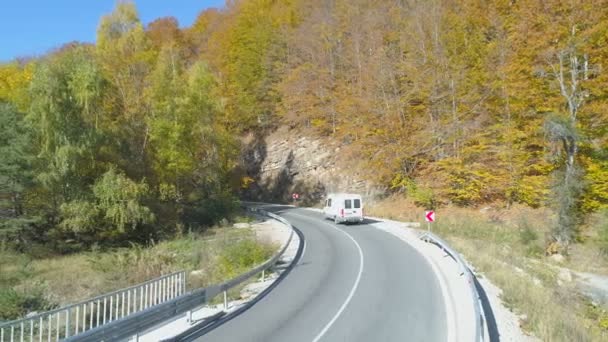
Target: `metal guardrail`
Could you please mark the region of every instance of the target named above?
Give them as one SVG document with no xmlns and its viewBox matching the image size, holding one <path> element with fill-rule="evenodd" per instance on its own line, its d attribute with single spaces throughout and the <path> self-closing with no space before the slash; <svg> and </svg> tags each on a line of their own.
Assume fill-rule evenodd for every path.
<svg viewBox="0 0 608 342">
<path fill-rule="evenodd" d="M 5 323 L 0 326 L 10 328 L 9 341 L 56 341 L 60 340 L 69 341 L 117 341 L 132 340 L 137 341 L 139 334 L 175 316 L 186 313 L 189 317 L 193 310 L 203 305 L 217 295 L 223 292 L 224 308 L 227 308 L 227 291 L 255 275 L 261 273 L 263 278 L 265 270 L 274 265 L 284 253 L 293 238 L 294 230 L 291 224 L 280 216 L 259 209 L 249 208 L 250 212 L 274 219 L 286 225 L 291 231 L 288 239 L 279 252 L 269 259 L 251 270 L 223 283 L 190 291 L 185 294 L 185 272 L 178 272 L 137 286 L 94 298 L 90 300 L 21 320 Z M 36 329 L 37 325 L 30 330 L 20 327 L 24 321 L 33 321 L 42 315 L 53 317 L 54 321 L 48 320 L 49 326 L 56 324 L 57 328 L 43 337 L 36 339 L 28 334 Z M 179 281 L 179 292 L 163 292 L 165 288 L 158 285 L 152 287 L 151 283 L 162 282 L 168 277 L 176 277 Z M 81 315 L 89 321 L 84 321 L 87 329 L 83 329 L 82 322 L 78 329 L 71 325 L 75 318 Z M 144 293 L 144 300 L 134 295 L 133 291 L 143 287 L 149 291 L 136 293 Z M 152 289 L 155 297 L 146 297 Z M 94 302 L 86 315 L 86 306 Z M 134 306 L 136 302 L 133 298 L 139 298 L 139 306 Z M 113 298 L 122 298 L 126 294 L 127 301 Z M 60 317 L 67 317 L 67 329 L 65 325 L 66 320 Z M 102 306 L 107 303 L 109 298 L 110 306 Z M 104 316 L 100 314 L 105 312 L 109 313 Z M 18 336 L 16 330 L 22 331 Z M 66 310 L 71 313 L 65 316 Z M 4 335 L 0 340 L 4 342 Z M 102 304 L 97 304 L 100 299 Z M 65 323 L 60 324 L 60 320 Z"/>
<path fill-rule="evenodd" d="M 477 301 L 474 305 L 476 320 L 476 334 L 475 341 L 482 342 L 484 341 L 484 331 L 483 327 L 484 323 L 484 319 L 481 299 L 475 285 L 474 276 L 460 255 L 460 254 L 455 251 L 443 240 L 433 233 L 426 232 L 420 236 L 420 239 L 434 244 L 441 248 L 446 253 L 459 265 L 461 271 L 461 275 L 466 275 L 473 298 Z"/>
<path fill-rule="evenodd" d="M 185 291 L 186 279 L 186 272 L 182 271 L 169 274 L 137 285 L 102 295 L 74 304 L 21 319 L 7 322 L 0 323 L 0 341 L 47 341 L 67 339 L 71 336 L 77 335 L 125 317 L 171 300 L 182 295 Z"/>
</svg>

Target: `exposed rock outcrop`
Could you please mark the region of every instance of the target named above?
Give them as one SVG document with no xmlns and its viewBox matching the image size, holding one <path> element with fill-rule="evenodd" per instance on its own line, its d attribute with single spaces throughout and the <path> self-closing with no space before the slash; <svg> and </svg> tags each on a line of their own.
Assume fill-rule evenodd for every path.
<svg viewBox="0 0 608 342">
<path fill-rule="evenodd" d="M 356 170 L 350 169 L 339 163 L 340 146 L 328 144 L 321 140 L 304 136 L 291 135 L 287 128 L 282 128 L 265 137 L 248 137 L 245 142 L 247 148 L 243 156 L 243 160 L 247 174 L 256 181 L 244 193 L 244 197 L 251 199 L 274 201 L 290 202 L 292 192 L 300 193 L 301 201 L 307 204 L 313 204 L 319 201 L 329 192 L 354 192 L 366 194 L 372 189 L 372 185 L 358 177 L 360 173 Z"/>
</svg>

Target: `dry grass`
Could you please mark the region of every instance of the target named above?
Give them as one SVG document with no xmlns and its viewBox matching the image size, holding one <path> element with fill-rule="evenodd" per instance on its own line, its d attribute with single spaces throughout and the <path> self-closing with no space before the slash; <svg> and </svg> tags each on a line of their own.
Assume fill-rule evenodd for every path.
<svg viewBox="0 0 608 342">
<path fill-rule="evenodd" d="M 456 237 L 447 238 L 455 249 L 461 251 L 480 272 L 502 289 L 502 299 L 506 306 L 522 316 L 521 326 L 524 330 L 532 333 L 544 341 L 602 341 L 608 338 L 608 330 L 602 328 L 601 319 L 590 317 L 587 312 L 589 303 L 576 291 L 573 283 L 558 284 L 556 271 L 539 263 L 532 263 L 518 251 L 512 248 L 506 248 L 480 240 L 472 240 Z"/>
<path fill-rule="evenodd" d="M 255 234 L 252 230 L 242 229 L 219 228 L 206 231 L 205 236 L 191 235 L 145 247 L 134 245 L 130 248 L 101 251 L 94 251 L 42 259 L 33 259 L 25 255 L 6 251 L 0 251 L 0 303 L 3 303 L 2 295 L 12 293 L 27 295 L 35 292 L 47 302 L 62 305 L 75 302 L 107 292 L 133 285 L 165 274 L 180 270 L 193 271 L 189 277 L 189 287 L 198 287 L 226 280 L 236 272 L 262 261 L 274 252 L 277 247 L 260 241 L 256 242 Z M 250 257 L 241 253 L 239 261 L 244 261 L 228 271 L 224 260 L 234 260 L 233 254 L 240 250 L 253 253 Z M 248 247 L 240 249 L 242 245 Z"/>
<path fill-rule="evenodd" d="M 514 207 L 508 210 L 490 206 L 479 209 L 445 208 L 437 209 L 437 220 L 432 229 L 443 237 L 459 251 L 485 276 L 502 289 L 502 301 L 511 309 L 522 316 L 522 328 L 545 341 L 608 341 L 608 315 L 605 310 L 591 305 L 588 300 L 579 294 L 573 284 L 558 280 L 557 271 L 550 259 L 544 256 L 544 248 L 553 216 L 548 209 L 532 209 L 525 207 Z M 600 250 L 589 233 L 592 229 L 587 228 L 588 238 L 585 243 L 575 245 L 565 263 L 559 266 L 598 273 L 608 272 L 608 260 L 600 254 Z M 367 214 L 405 221 L 423 223 L 424 209 L 419 208 L 403 198 L 393 197 L 367 206 Z"/>
<path fill-rule="evenodd" d="M 366 215 L 381 217 L 389 219 L 410 222 L 420 222 L 422 219 L 424 214 L 424 210 L 416 206 L 410 201 L 406 200 L 403 196 L 393 196 L 383 200 L 368 200 L 365 204 L 365 211 Z"/>
</svg>

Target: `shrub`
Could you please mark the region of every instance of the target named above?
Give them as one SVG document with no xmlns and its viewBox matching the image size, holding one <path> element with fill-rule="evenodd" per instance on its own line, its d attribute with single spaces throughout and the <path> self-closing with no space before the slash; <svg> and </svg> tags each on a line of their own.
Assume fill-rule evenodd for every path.
<svg viewBox="0 0 608 342">
<path fill-rule="evenodd" d="M 520 228 L 519 235 L 521 243 L 525 245 L 529 245 L 538 240 L 538 234 L 532 228 L 527 225 L 526 225 L 522 228 Z"/>
<path fill-rule="evenodd" d="M 54 306 L 43 296 L 43 291 L 37 286 L 28 292 L 25 291 L 21 292 L 11 288 L 0 288 L 0 320 L 12 320 L 17 319 L 33 311 L 44 311 L 52 309 Z"/>
<path fill-rule="evenodd" d="M 263 262 L 272 256 L 275 249 L 272 245 L 264 244 L 259 243 L 252 239 L 246 239 L 229 246 L 221 252 L 218 262 L 218 268 L 219 276 L 223 279 L 229 279 Z"/>
<path fill-rule="evenodd" d="M 183 266 L 178 259 L 178 254 L 169 250 L 161 245 L 149 247 L 143 247 L 140 245 L 132 244 L 130 248 L 119 249 L 112 252 L 100 253 L 93 253 L 88 260 L 92 269 L 103 274 L 109 283 L 113 283 L 122 287 L 141 282 L 175 271 Z"/>
</svg>

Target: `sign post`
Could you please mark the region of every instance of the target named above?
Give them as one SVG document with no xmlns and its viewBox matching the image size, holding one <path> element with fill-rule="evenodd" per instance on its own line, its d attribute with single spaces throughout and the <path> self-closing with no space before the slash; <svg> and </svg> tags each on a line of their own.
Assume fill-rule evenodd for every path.
<svg viewBox="0 0 608 342">
<path fill-rule="evenodd" d="M 292 197 L 294 204 L 295 207 L 298 199 L 299 199 L 299 195 L 298 193 L 294 193 L 293 192 Z"/>
<path fill-rule="evenodd" d="M 429 233 L 431 230 L 431 223 L 435 221 L 435 212 L 431 210 L 429 211 L 425 211 L 425 219 L 427 222 L 427 227 Z"/>
</svg>

